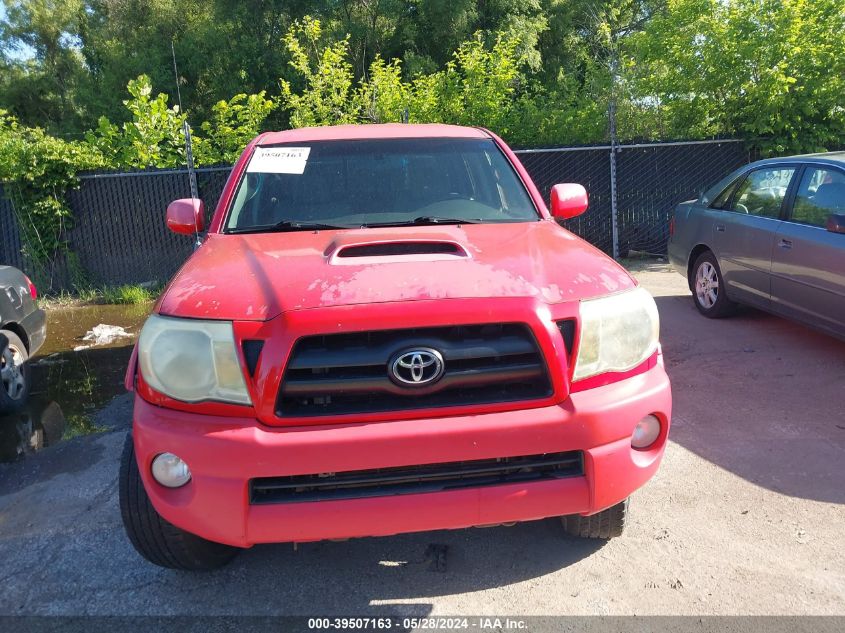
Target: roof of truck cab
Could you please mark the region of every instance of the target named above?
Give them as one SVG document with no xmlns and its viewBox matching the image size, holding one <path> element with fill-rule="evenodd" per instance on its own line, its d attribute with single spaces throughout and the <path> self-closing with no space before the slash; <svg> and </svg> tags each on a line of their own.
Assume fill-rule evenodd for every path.
<svg viewBox="0 0 845 633">
<path fill-rule="evenodd" d="M 387 124 L 373 124 L 308 127 L 276 132 L 266 132 L 259 137 L 256 144 L 262 146 L 279 144 L 331 140 L 394 139 L 403 138 L 465 138 L 474 139 L 491 138 L 483 129 L 443 124 L 411 124 L 389 123 Z"/>
</svg>

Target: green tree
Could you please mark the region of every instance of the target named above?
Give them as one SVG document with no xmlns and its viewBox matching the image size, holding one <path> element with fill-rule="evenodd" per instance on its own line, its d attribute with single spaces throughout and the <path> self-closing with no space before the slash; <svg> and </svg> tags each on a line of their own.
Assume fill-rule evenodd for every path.
<svg viewBox="0 0 845 633">
<path fill-rule="evenodd" d="M 759 139 L 765 150 L 774 153 L 813 151 L 840 144 L 845 138 L 845 55 L 845 6 L 838 0 L 669 0 L 665 13 L 655 17 L 638 37 L 627 63 L 643 97 L 652 100 L 662 111 L 674 136 L 704 136 L 714 134 L 737 134 L 750 139 Z"/>
<path fill-rule="evenodd" d="M 87 19 L 83 0 L 3 0 L 7 17 L 0 21 L 0 53 L 2 57 L 2 78 L 0 84 L 3 88 L 0 106 L 10 109 L 26 123 L 48 125 L 54 132 L 77 128 L 84 118 L 84 106 L 78 98 L 80 84 L 84 81 L 85 69 L 78 47 L 80 43 L 79 34 L 83 31 Z M 20 57 L 30 51 L 33 58 Z"/>
</svg>

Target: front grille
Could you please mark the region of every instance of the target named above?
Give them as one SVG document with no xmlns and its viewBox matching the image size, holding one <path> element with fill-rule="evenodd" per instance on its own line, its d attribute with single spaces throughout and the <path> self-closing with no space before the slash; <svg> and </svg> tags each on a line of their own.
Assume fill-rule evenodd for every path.
<svg viewBox="0 0 845 633">
<path fill-rule="evenodd" d="M 296 342 L 286 368 L 278 395 L 276 411 L 279 417 L 321 416 L 409 410 L 424 408 L 497 403 L 547 398 L 552 391 L 542 354 L 529 328 L 523 324 L 486 324 L 364 332 L 306 337 Z M 420 347 L 437 350 L 442 356 L 445 369 L 439 380 L 426 387 L 407 386 L 395 383 L 389 376 L 388 365 L 401 351 Z"/>
<path fill-rule="evenodd" d="M 250 483 L 250 503 L 257 504 L 294 503 L 427 493 L 506 484 L 535 482 L 583 475 L 583 457 L 581 451 L 572 451 L 537 455 L 409 466 L 331 473 L 252 479 Z"/>
</svg>

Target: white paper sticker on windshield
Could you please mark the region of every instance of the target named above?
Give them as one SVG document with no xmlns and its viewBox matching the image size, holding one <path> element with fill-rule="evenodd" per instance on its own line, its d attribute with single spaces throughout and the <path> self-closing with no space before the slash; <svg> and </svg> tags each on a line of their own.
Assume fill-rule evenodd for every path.
<svg viewBox="0 0 845 633">
<path fill-rule="evenodd" d="M 252 173 L 299 174 L 303 174 L 305 169 L 310 152 L 311 147 L 257 147 L 254 152 L 246 171 Z"/>
</svg>

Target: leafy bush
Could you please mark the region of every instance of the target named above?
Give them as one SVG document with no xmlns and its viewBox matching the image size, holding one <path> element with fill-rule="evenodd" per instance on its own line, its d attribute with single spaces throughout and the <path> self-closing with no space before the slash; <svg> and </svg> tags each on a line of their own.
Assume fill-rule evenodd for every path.
<svg viewBox="0 0 845 633">
<path fill-rule="evenodd" d="M 185 162 L 185 147 L 183 127 L 186 118 L 177 105 L 167 107 L 168 96 L 162 93 L 153 98 L 151 81 L 148 76 L 142 75 L 128 83 L 127 89 L 131 97 L 123 102 L 133 118 L 119 127 L 103 117 L 99 119 L 97 129 L 86 134 L 87 141 L 102 153 L 110 167 L 119 168 L 172 167 Z"/>
<path fill-rule="evenodd" d="M 289 82 L 284 79 L 280 80 L 282 98 L 290 112 L 290 122 L 293 127 L 354 123 L 358 120 L 357 103 L 351 96 L 353 81 L 352 67 L 348 60 L 348 38 L 335 43 L 326 45 L 320 50 L 322 30 L 319 20 L 308 17 L 294 23 L 283 39 L 291 58 L 290 65 L 301 75 L 306 85 L 300 94 L 294 93 Z"/>
<path fill-rule="evenodd" d="M 194 138 L 194 154 L 198 164 L 234 163 L 246 145 L 261 131 L 261 127 L 267 117 L 276 108 L 276 103 L 266 97 L 265 90 L 251 95 L 237 94 L 228 101 L 221 100 L 212 107 L 211 119 L 202 123 L 201 128 L 203 136 Z"/>
<path fill-rule="evenodd" d="M 72 223 L 72 215 L 64 197 L 66 190 L 78 186 L 77 172 L 104 166 L 104 159 L 96 149 L 83 142 L 69 142 L 48 135 L 40 128 L 21 127 L 15 118 L 0 109 L 0 182 L 5 182 L 4 189 L 14 207 L 21 233 L 24 253 L 35 265 L 33 275 L 43 274 L 46 263 L 63 245 L 63 232 Z"/>
<path fill-rule="evenodd" d="M 489 47 L 480 33 L 461 45 L 443 70 L 403 80 L 400 59 L 388 62 L 377 56 L 369 68 L 369 73 L 355 84 L 349 57 L 348 40 L 324 44 L 320 20 L 306 17 L 302 22 L 296 22 L 284 38 L 294 69 L 301 75 L 304 86 L 300 93 L 295 93 L 287 81 L 281 79 L 283 107 L 289 110 L 291 127 L 363 123 L 399 122 L 407 111 L 410 122 L 440 122 L 488 127 L 507 135 L 522 119 L 513 109 L 527 104 L 515 99 L 519 86 L 527 83 L 521 70 L 525 61 L 518 55 L 519 41 L 516 37 L 499 34 Z"/>
</svg>

